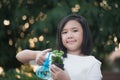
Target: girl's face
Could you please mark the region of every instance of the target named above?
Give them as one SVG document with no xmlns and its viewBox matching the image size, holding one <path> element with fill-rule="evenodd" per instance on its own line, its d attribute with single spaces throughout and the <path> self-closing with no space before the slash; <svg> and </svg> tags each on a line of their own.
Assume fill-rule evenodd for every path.
<svg viewBox="0 0 120 80">
<path fill-rule="evenodd" d="M 79 54 L 80 53 L 80 49 L 82 43 L 83 37 L 83 30 L 81 24 L 75 20 L 71 20 L 67 22 L 64 27 L 61 33 L 62 41 L 63 45 L 67 48 L 67 52 L 69 53 L 73 53 L 74 55 L 74 52 L 79 52 L 79 53 L 76 54 Z"/>
</svg>

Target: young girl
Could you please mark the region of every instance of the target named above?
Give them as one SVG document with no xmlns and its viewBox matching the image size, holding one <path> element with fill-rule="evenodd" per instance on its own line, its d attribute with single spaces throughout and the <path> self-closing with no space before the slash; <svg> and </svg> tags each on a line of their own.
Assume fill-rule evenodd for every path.
<svg viewBox="0 0 120 80">
<path fill-rule="evenodd" d="M 54 80 L 102 80 L 101 67 L 101 62 L 97 60 L 94 56 L 90 55 L 92 48 L 92 39 L 91 34 L 88 23 L 87 22 L 82 16 L 75 14 L 71 14 L 63 19 L 58 26 L 57 34 L 56 47 L 59 50 L 63 50 L 65 54 L 64 55 L 64 66 L 65 70 L 64 71 L 58 67 L 54 65 L 51 65 L 51 76 L 53 79 Z M 20 52 L 16 55 L 16 58 L 23 63 L 29 63 L 30 60 L 36 60 L 36 63 L 40 65 L 42 65 L 45 60 L 45 56 L 47 52 L 51 51 L 51 49 L 45 49 L 47 50 L 40 51 L 24 50 Z"/>
</svg>

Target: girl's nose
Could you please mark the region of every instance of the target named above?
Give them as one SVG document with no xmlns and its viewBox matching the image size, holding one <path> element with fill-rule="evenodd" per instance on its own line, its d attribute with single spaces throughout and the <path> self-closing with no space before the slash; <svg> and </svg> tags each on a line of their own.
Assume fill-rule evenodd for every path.
<svg viewBox="0 0 120 80">
<path fill-rule="evenodd" d="M 73 37 L 72 33 L 70 32 L 69 31 L 67 36 L 69 39 Z"/>
</svg>

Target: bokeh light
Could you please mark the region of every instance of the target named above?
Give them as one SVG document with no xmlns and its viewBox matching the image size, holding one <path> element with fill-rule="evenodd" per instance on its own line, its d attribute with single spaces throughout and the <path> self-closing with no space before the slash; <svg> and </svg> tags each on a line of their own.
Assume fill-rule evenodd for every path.
<svg viewBox="0 0 120 80">
<path fill-rule="evenodd" d="M 26 20 L 27 18 L 26 14 L 25 16 L 24 14 L 22 17 L 22 20 Z"/>
<path fill-rule="evenodd" d="M 39 38 L 39 41 L 43 41 L 44 40 L 44 36 L 42 34 Z"/>
<path fill-rule="evenodd" d="M 5 19 L 3 22 L 3 23 L 5 26 L 9 26 L 10 24 L 10 20 Z"/>
<path fill-rule="evenodd" d="M 9 39 L 9 45 L 12 46 L 13 44 L 13 43 L 12 39 Z"/>
<path fill-rule="evenodd" d="M 2 74 L 4 70 L 3 69 L 0 65 L 0 76 Z"/>
<path fill-rule="evenodd" d="M 78 12 L 80 9 L 80 5 L 78 4 L 76 4 L 74 8 L 73 6 L 71 9 L 72 12 Z"/>
</svg>

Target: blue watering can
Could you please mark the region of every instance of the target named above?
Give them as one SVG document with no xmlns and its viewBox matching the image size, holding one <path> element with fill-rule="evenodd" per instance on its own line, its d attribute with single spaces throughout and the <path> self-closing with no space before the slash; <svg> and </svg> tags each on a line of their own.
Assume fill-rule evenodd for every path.
<svg viewBox="0 0 120 80">
<path fill-rule="evenodd" d="M 36 74 L 39 78 L 44 79 L 49 79 L 50 77 L 50 63 L 51 59 L 50 61 L 50 55 L 51 53 L 49 51 L 48 56 L 42 66 L 39 66 L 36 71 Z"/>
</svg>

